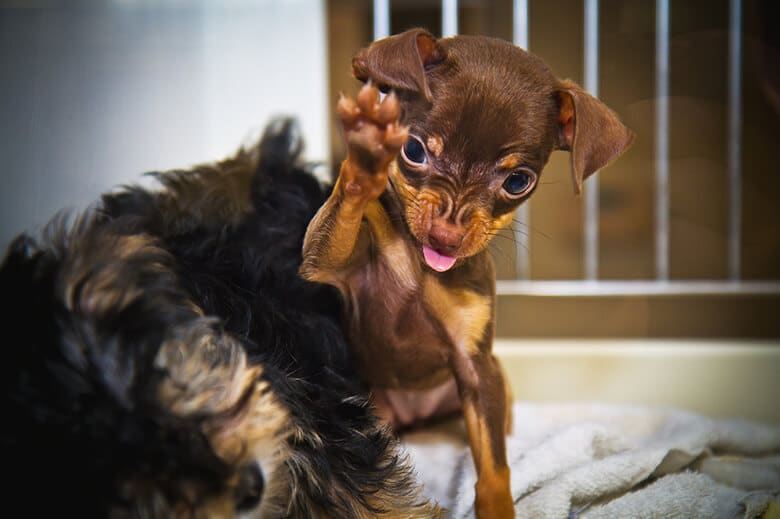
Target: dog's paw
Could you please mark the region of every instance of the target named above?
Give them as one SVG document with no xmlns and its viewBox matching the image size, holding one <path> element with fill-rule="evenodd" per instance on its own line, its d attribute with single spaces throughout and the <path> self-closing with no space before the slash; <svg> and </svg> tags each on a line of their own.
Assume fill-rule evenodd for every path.
<svg viewBox="0 0 780 519">
<path fill-rule="evenodd" d="M 343 127 L 348 151 L 347 158 L 340 174 L 344 189 L 349 193 L 364 196 L 368 198 L 376 198 L 383 192 L 387 184 L 388 166 L 395 158 L 408 137 L 408 130 L 399 123 L 400 107 L 397 97 L 392 92 L 381 101 L 378 89 L 367 83 L 360 91 L 356 100 L 342 96 L 337 105 L 337 111 Z"/>
<path fill-rule="evenodd" d="M 513 500 L 510 488 L 510 473 L 509 469 L 505 467 L 504 469 L 498 469 L 493 472 L 480 474 L 475 486 L 476 498 L 476 519 L 514 519 L 515 516 Z"/>
</svg>

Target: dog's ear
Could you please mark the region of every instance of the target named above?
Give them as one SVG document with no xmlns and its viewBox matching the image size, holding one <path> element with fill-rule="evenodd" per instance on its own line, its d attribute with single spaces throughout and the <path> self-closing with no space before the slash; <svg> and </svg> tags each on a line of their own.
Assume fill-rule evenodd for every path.
<svg viewBox="0 0 780 519">
<path fill-rule="evenodd" d="M 571 170 L 575 193 L 580 194 L 585 179 L 614 160 L 626 150 L 633 141 L 634 135 L 632 131 L 622 124 L 617 115 L 603 103 L 590 95 L 572 81 L 566 80 L 560 82 L 557 92 L 559 106 L 558 123 L 558 149 L 571 151 Z"/>
<path fill-rule="evenodd" d="M 402 33 L 375 41 L 368 47 L 360 51 L 352 60 L 352 66 L 355 77 L 364 82 L 370 80 L 381 88 L 393 88 L 418 92 L 424 96 L 426 100 L 431 101 L 432 96 L 424 74 L 427 69 L 443 61 L 445 54 L 433 35 L 426 30 L 417 28 L 408 30 Z"/>
</svg>

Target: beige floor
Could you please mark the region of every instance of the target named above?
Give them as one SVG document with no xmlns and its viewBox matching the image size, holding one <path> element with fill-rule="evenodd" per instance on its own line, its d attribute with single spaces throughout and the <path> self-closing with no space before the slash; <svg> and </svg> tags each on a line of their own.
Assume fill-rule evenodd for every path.
<svg viewBox="0 0 780 519">
<path fill-rule="evenodd" d="M 719 418 L 736 418 L 780 424 L 780 341 L 646 340 L 517 340 L 497 339 L 494 348 L 508 374 L 516 401 L 537 402 L 588 401 L 673 407 Z"/>
</svg>

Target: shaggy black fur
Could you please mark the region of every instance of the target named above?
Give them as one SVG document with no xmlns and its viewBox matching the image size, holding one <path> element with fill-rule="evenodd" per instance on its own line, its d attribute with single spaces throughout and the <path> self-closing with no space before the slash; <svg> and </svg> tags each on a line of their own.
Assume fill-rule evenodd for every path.
<svg viewBox="0 0 780 519">
<path fill-rule="evenodd" d="M 241 411 L 240 402 L 222 415 L 207 409 L 182 415 L 160 402 L 159 388 L 168 373 L 155 362 L 163 343 L 184 330 L 238 341 L 288 415 L 280 516 L 364 517 L 383 512 L 399 517 L 424 516 L 432 510 L 419 500 L 415 484 L 391 434 L 379 427 L 367 404 L 364 387 L 358 383 L 341 328 L 338 296 L 331 288 L 302 281 L 298 275 L 304 229 L 328 194 L 299 160 L 301 147 L 291 120 L 274 121 L 259 145 L 217 165 L 156 175 L 165 189 L 155 192 L 133 186 L 105 196 L 95 209 L 68 225 L 63 217 L 51 224 L 40 243 L 21 235 L 10 247 L 0 270 L 0 319 L 5 335 L 0 377 L 4 426 L 0 430 L 3 463 L 11 483 L 6 485 L 7 507 L 19 505 L 31 516 L 47 513 L 84 516 L 196 516 L 203 497 L 229 491 L 238 509 L 256 506 L 263 489 L 263 467 L 252 463 L 238 467 L 219 456 L 211 440 L 213 432 Z M 128 249 L 133 237 L 143 237 L 149 245 Z M 217 370 L 224 358 L 201 367 Z"/>
</svg>

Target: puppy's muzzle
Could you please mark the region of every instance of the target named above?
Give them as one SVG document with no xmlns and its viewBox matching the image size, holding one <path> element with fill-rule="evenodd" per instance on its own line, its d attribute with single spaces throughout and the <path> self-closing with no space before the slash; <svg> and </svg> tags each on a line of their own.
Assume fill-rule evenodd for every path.
<svg viewBox="0 0 780 519">
<path fill-rule="evenodd" d="M 460 226 L 445 221 L 439 220 L 433 222 L 428 237 L 431 248 L 442 254 L 449 256 L 456 256 L 462 244 L 464 235 L 464 229 Z"/>
</svg>

